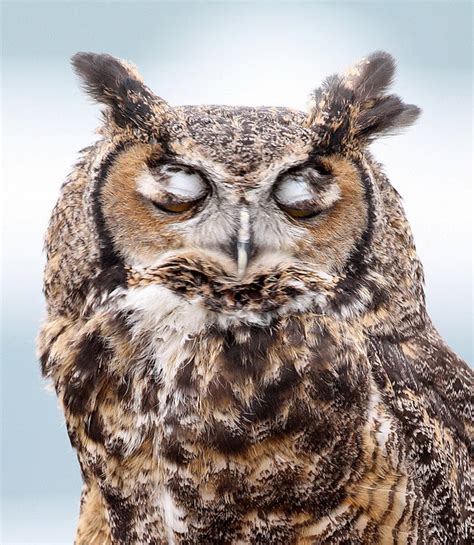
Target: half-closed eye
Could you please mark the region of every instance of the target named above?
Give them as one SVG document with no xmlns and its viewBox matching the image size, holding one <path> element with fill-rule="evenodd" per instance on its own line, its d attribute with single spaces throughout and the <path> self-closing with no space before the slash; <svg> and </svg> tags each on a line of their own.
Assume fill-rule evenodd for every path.
<svg viewBox="0 0 474 545">
<path fill-rule="evenodd" d="M 340 197 L 340 189 L 335 178 L 328 174 L 324 174 L 311 167 L 306 167 L 301 169 L 285 173 L 277 180 L 274 190 L 274 197 L 277 204 L 285 213 L 294 218 L 301 219 L 312 218 L 333 205 Z"/>
<path fill-rule="evenodd" d="M 150 168 L 146 167 L 137 179 L 137 190 L 157 208 L 162 211 L 174 214 L 184 213 L 192 209 L 206 197 L 209 192 L 209 186 L 198 172 L 192 170 L 188 167 L 181 165 L 170 164 L 172 165 L 163 164 L 155 168 Z"/>
</svg>

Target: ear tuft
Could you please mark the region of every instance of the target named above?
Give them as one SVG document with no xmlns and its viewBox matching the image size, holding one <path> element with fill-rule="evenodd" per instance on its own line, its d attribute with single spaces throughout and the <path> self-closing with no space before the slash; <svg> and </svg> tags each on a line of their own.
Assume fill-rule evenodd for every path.
<svg viewBox="0 0 474 545">
<path fill-rule="evenodd" d="M 315 91 L 313 106 L 306 124 L 312 127 L 317 134 L 320 146 L 329 151 L 355 150 L 362 148 L 378 136 L 395 132 L 415 122 L 421 111 L 418 107 L 404 103 L 398 96 L 385 94 L 393 81 L 396 65 L 392 56 L 384 52 L 375 52 L 351 67 L 344 76 L 332 76 L 326 80 L 321 88 Z"/>
<path fill-rule="evenodd" d="M 84 90 L 97 101 L 112 106 L 115 104 L 114 95 L 117 89 L 129 75 L 124 67 L 118 60 L 111 56 L 106 54 L 99 54 L 83 52 L 78 52 L 72 57 L 71 62 L 76 73 L 82 80 Z"/>
<path fill-rule="evenodd" d="M 74 70 L 81 79 L 84 89 L 93 99 L 110 107 L 114 120 L 120 126 L 133 125 L 144 130 L 159 111 L 167 107 L 166 102 L 153 94 L 143 82 L 135 68 L 130 64 L 115 58 L 110 55 L 84 52 L 79 52 L 74 55 L 71 60 Z"/>
<path fill-rule="evenodd" d="M 346 86 L 354 90 L 358 97 L 362 101 L 371 99 L 381 95 L 389 88 L 393 81 L 396 67 L 395 61 L 391 55 L 382 51 L 373 53 L 352 66 L 346 73 L 344 78 L 344 82 Z"/>
<path fill-rule="evenodd" d="M 413 124 L 419 116 L 422 111 L 417 106 L 403 103 L 401 99 L 394 95 L 388 95 L 377 100 L 372 107 L 362 111 L 358 117 L 355 128 L 355 137 L 361 139 L 370 139 L 379 136 L 393 134 L 404 128 Z"/>
</svg>

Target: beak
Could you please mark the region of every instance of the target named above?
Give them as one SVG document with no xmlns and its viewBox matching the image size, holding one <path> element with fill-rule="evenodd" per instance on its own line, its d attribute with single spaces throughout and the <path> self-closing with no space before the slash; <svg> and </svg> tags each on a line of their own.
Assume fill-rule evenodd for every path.
<svg viewBox="0 0 474 545">
<path fill-rule="evenodd" d="M 239 279 L 241 279 L 248 265 L 250 249 L 250 218 L 248 210 L 245 206 L 240 212 L 240 219 L 237 244 L 237 266 Z"/>
</svg>

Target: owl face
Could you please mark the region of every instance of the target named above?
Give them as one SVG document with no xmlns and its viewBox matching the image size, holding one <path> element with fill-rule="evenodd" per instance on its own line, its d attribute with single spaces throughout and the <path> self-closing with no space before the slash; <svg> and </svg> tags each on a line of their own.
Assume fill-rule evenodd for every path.
<svg viewBox="0 0 474 545">
<path fill-rule="evenodd" d="M 242 278 L 261 268 L 299 261 L 328 273 L 341 271 L 366 225 L 367 215 L 363 185 L 355 165 L 341 155 L 321 156 L 314 154 L 310 144 L 309 131 L 303 127 L 304 115 L 290 110 L 270 111 L 256 109 L 208 108 L 191 107 L 178 110 L 187 130 L 186 140 L 168 140 L 166 150 L 159 144 L 133 144 L 118 154 L 106 178 L 101 195 L 104 218 L 116 248 L 128 265 L 153 266 L 174 255 L 194 253 L 219 263 L 227 275 Z M 221 145 L 218 152 L 215 143 L 222 133 L 227 135 L 227 145 Z M 281 138 L 286 130 L 292 138 Z M 202 126 L 210 126 L 213 130 L 203 131 Z M 196 131 L 196 117 L 201 121 Z"/>
<path fill-rule="evenodd" d="M 107 105 L 105 135 L 112 144 L 103 158 L 92 194 L 98 223 L 107 236 L 104 243 L 126 268 L 144 270 L 182 261 L 183 271 L 192 260 L 194 267 L 213 270 L 205 282 L 222 283 L 225 279 L 235 287 L 259 283 L 290 267 L 333 277 L 344 277 L 349 270 L 353 274 L 365 258 L 372 234 L 375 203 L 373 177 L 367 167 L 365 147 L 374 136 L 411 123 L 419 113 L 416 107 L 403 104 L 398 97 L 383 94 L 393 75 L 393 61 L 387 54 L 375 54 L 357 65 L 346 76 L 330 78 L 314 95 L 314 107 L 309 114 L 285 108 L 205 106 L 172 107 L 151 92 L 131 66 L 106 55 L 77 54 L 72 61 L 90 94 Z"/>
</svg>

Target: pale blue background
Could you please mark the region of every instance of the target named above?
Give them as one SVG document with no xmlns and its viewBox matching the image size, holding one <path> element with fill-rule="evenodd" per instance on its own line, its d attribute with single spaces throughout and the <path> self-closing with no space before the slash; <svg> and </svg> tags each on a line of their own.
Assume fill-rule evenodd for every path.
<svg viewBox="0 0 474 545">
<path fill-rule="evenodd" d="M 41 288 L 43 234 L 60 186 L 75 159 L 76 151 L 90 144 L 100 111 L 81 94 L 69 66 L 69 57 L 78 50 L 107 52 L 136 62 L 149 85 L 171 103 L 215 103 L 283 105 L 304 108 L 310 91 L 326 76 L 374 50 L 385 49 L 398 58 L 399 70 L 395 90 L 408 101 L 420 105 L 425 111 L 419 123 L 404 134 L 376 144 L 374 150 L 396 188 L 402 193 L 426 272 L 428 305 L 435 323 L 450 345 L 472 363 L 471 161 L 472 132 L 471 45 L 471 8 L 469 2 L 273 3 L 241 3 L 9 2 L 3 4 L 3 185 L 4 207 L 2 395 L 2 475 L 3 543 L 72 543 L 80 488 L 79 470 L 54 396 L 43 389 L 34 352 L 34 340 L 43 312 Z"/>
</svg>

